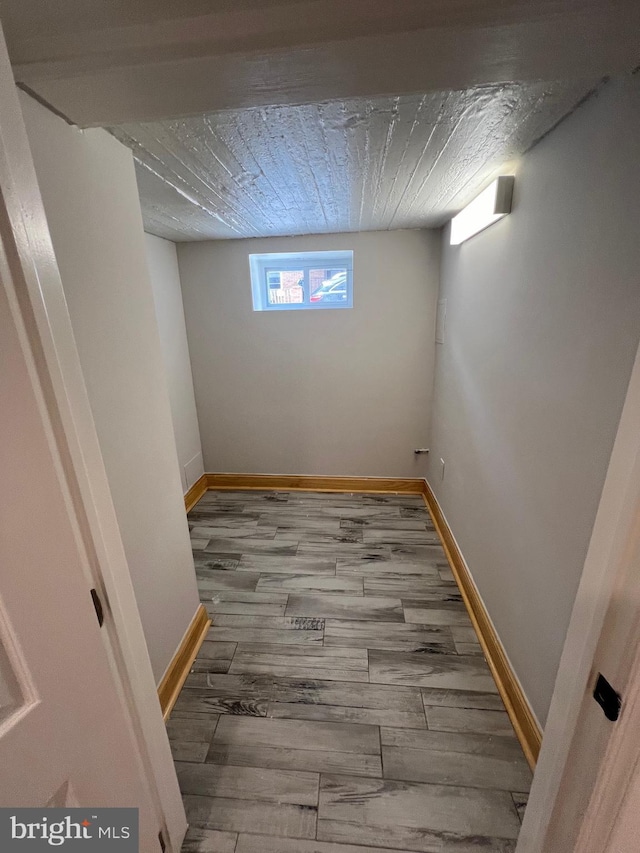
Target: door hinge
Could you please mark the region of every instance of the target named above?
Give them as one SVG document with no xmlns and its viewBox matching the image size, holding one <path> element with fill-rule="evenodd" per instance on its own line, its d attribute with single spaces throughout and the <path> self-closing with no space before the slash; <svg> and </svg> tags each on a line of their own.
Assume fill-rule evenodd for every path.
<svg viewBox="0 0 640 853">
<path fill-rule="evenodd" d="M 619 717 L 622 701 L 621 697 L 614 689 L 603 675 L 599 672 L 593 696 L 596 701 L 602 708 L 607 719 L 611 721 L 617 721 Z"/>
<path fill-rule="evenodd" d="M 95 588 L 92 588 L 90 592 L 96 613 L 98 621 L 100 627 L 102 627 L 104 620 L 104 613 L 102 604 L 97 592 Z"/>
</svg>

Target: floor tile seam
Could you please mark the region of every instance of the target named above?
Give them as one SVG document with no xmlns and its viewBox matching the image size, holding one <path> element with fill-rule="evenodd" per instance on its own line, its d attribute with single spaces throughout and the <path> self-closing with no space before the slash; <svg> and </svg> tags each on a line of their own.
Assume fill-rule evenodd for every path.
<svg viewBox="0 0 640 853">
<path fill-rule="evenodd" d="M 274 774 L 292 775 L 297 781 L 301 781 L 299 777 L 308 777 L 304 780 L 312 784 L 317 783 L 319 789 L 320 771 L 298 770 L 294 770 L 287 768 L 280 768 L 268 767 L 257 764 L 251 765 L 241 765 L 223 764 L 215 762 L 200 762 L 178 761 L 177 764 L 182 765 L 188 765 L 192 768 L 196 769 L 205 767 L 216 768 L 236 767 L 237 769 L 260 772 L 267 771 Z M 248 799 L 259 802 L 275 802 L 273 798 L 265 800 L 262 796 L 271 796 L 267 794 L 248 797 L 234 795 L 233 793 L 227 793 L 223 794 L 201 794 L 204 796 L 222 796 L 228 799 Z M 306 805 L 303 803 L 292 803 L 289 805 Z M 199 794 L 189 794 L 195 796 L 199 796 Z"/>
<path fill-rule="evenodd" d="M 515 755 L 504 760 L 525 759 L 521 752 L 515 748 L 519 742 L 510 735 L 473 731 L 444 731 L 432 728 L 426 729 L 407 729 L 394 726 L 382 725 L 381 729 L 396 731 L 403 733 L 408 731 L 422 733 L 426 731 L 436 734 L 468 736 L 472 738 L 478 737 L 492 741 L 507 741 L 501 745 L 506 749 L 514 749 Z M 429 752 L 433 751 L 469 755 L 485 755 L 485 757 L 502 757 L 497 755 L 489 755 L 485 753 L 472 751 L 460 748 L 452 748 L 446 749 L 429 746 L 407 746 L 396 743 L 383 743 L 387 748 L 408 749 L 420 752 L 424 750 Z"/>
<path fill-rule="evenodd" d="M 283 802 L 270 802 L 265 800 L 251 799 L 244 800 L 227 796 L 219 795 L 195 794 L 184 794 L 183 797 L 197 797 L 201 799 L 229 801 L 234 803 L 239 802 L 245 802 L 254 804 L 269 805 L 276 808 L 289 807 L 295 809 L 312 810 L 317 820 L 317 807 L 309 805 Z M 314 841 L 316 837 L 311 837 L 307 835 L 277 835 L 273 833 L 268 834 L 262 833 L 271 838 L 283 838 L 298 840 Z M 207 826 L 205 821 L 201 822 L 196 822 L 191 825 L 195 828 L 216 830 L 217 828 L 212 826 Z M 232 833 L 238 833 L 241 831 L 236 829 L 234 830 L 217 830 Z"/>
<path fill-rule="evenodd" d="M 267 767 L 259 764 L 253 765 L 249 765 L 242 763 L 236 764 L 233 760 L 224 763 L 220 763 L 216 761 L 209 761 L 205 760 L 206 761 L 197 763 L 197 766 L 210 765 L 224 767 L 233 767 L 240 768 L 251 767 L 258 770 L 265 770 L 269 769 L 286 771 L 292 769 L 285 767 Z M 329 775 L 342 776 L 363 779 L 376 779 L 383 780 L 381 768 L 379 775 L 360 775 L 353 770 L 349 770 L 337 768 L 331 770 Z M 381 759 L 381 756 L 377 754 L 361 753 L 346 753 L 336 750 L 331 751 L 309 750 L 294 748 L 291 751 L 300 752 L 323 752 L 329 755 L 346 755 L 376 759 Z M 261 746 L 262 749 L 276 749 L 284 747 L 267 747 Z M 319 774 L 329 771 L 310 771 Z M 293 770 L 290 772 L 306 772 Z M 380 768 L 382 765 L 380 761 Z"/>
<path fill-rule="evenodd" d="M 447 781 L 443 780 L 437 781 L 432 781 L 420 780 L 400 775 L 389 775 L 384 769 L 384 752 L 382 757 L 383 769 L 383 780 L 398 782 L 407 782 L 412 784 L 427 785 L 435 785 L 439 787 L 447 787 L 462 788 L 475 791 L 484 791 L 501 793 L 509 795 L 517 814 L 517 807 L 515 804 L 514 793 L 518 793 L 508 788 L 490 784 L 473 784 L 467 781 L 463 782 Z"/>
<path fill-rule="evenodd" d="M 331 755 L 342 755 L 382 760 L 382 753 L 356 752 L 348 752 L 338 749 L 319 749 L 315 747 L 287 747 L 279 745 L 272 745 L 258 744 L 258 749 L 283 749 L 303 753 L 307 752 Z M 271 769 L 284 770 L 289 768 L 270 768 L 259 764 L 249 765 L 242 763 L 236 765 L 233 761 L 222 764 L 215 761 L 209 761 L 208 756 L 215 748 L 226 747 L 237 747 L 237 744 L 220 741 L 216 742 L 212 741 L 211 745 L 203 762 L 190 762 L 200 766 L 207 764 L 218 766 L 251 767 L 260 770 L 267 770 Z M 382 778 L 382 776 L 360 776 L 354 771 L 331 770 L 331 775 L 339 775 L 360 778 Z M 293 770 L 290 772 L 308 772 L 320 774 L 327 771 L 305 771 Z M 270 719 L 256 717 L 252 719 Z M 316 721 L 304 721 L 308 722 L 318 722 Z M 359 725 L 354 723 L 349 725 Z"/>
<path fill-rule="evenodd" d="M 234 663 L 236 655 L 238 651 L 238 649 L 239 641 L 233 641 L 234 643 L 234 648 L 233 652 L 231 656 L 229 667 Z M 213 627 L 213 620 L 215 619 L 215 615 L 212 619 L 212 626 L 210 627 Z"/>
<path fill-rule="evenodd" d="M 312 779 L 307 781 L 320 783 L 320 770 L 293 770 L 288 767 L 267 767 L 262 764 L 222 764 L 216 761 L 208 761 L 174 761 L 174 764 L 183 765 L 188 765 L 193 768 L 214 767 L 234 767 L 238 770 L 254 770 L 258 772 L 265 770 L 275 773 L 292 774 L 295 776 L 316 776 L 318 780 Z M 232 800 L 241 800 L 245 797 L 235 797 L 231 794 L 224 794 L 226 798 Z M 204 794 L 204 796 L 214 797 L 218 794 Z M 304 805 L 304 803 L 290 803 L 290 805 Z M 257 801 L 262 802 L 264 801 L 256 796 Z M 191 796 L 198 796 L 198 794 L 194 794 Z M 273 802 L 271 799 L 266 802 Z"/>
<path fill-rule="evenodd" d="M 372 723 L 359 720 L 319 720 L 291 717 L 272 717 L 268 715 L 270 705 L 288 705 L 323 708 L 339 708 L 365 711 L 374 713 L 383 712 L 412 715 L 420 718 L 419 711 L 369 707 L 358 705 L 338 705 L 326 702 L 309 702 L 311 703 L 278 700 L 277 698 L 266 698 L 267 714 L 263 717 L 253 717 L 257 719 L 270 719 L 277 720 L 284 719 L 308 722 L 332 722 L 351 725 L 362 725 L 380 727 L 380 723 Z M 428 726 L 405 726 L 405 730 L 422 731 L 427 730 Z M 355 682 L 359 686 L 389 686 L 366 682 Z M 331 683 L 337 686 L 348 682 L 336 681 Z M 223 716 L 239 716 L 237 715 L 220 712 Z"/>
<path fill-rule="evenodd" d="M 474 792 L 486 790 L 504 794 L 508 797 L 517 817 L 517 809 L 514 798 L 514 793 L 527 793 L 525 792 L 514 792 L 509 789 L 489 787 L 465 784 L 461 784 L 441 782 L 428 782 L 416 780 L 388 777 L 384 775 L 381 777 L 366 777 L 355 774 L 327 772 L 322 770 L 319 774 L 320 778 L 320 789 L 322 792 L 323 781 L 323 777 L 343 776 L 354 780 L 371 784 L 372 780 L 386 781 L 404 783 L 413 786 L 456 788 Z M 383 775 L 384 773 L 384 763 L 383 765 Z"/>
<path fill-rule="evenodd" d="M 382 755 L 375 752 L 346 752 L 340 749 L 318 749 L 301 747 L 273 746 L 267 746 L 260 744 L 258 749 L 284 749 L 294 752 L 310 752 L 331 755 L 344 755 L 368 758 L 379 758 L 382 768 Z M 289 771 L 293 773 L 314 773 L 319 775 L 329 772 L 324 770 L 293 770 L 288 767 L 266 767 L 261 764 L 235 764 L 232 760 L 223 764 L 216 761 L 210 761 L 206 760 L 198 762 L 180 762 L 184 764 L 189 763 L 201 767 L 205 764 L 210 764 L 216 767 L 234 767 L 239 768 L 250 767 L 256 770 L 276 770 Z M 330 776 L 350 776 L 359 779 L 383 779 L 382 775 L 378 776 L 361 776 L 352 770 L 345 770 L 337 769 L 330 772 Z M 227 746 L 234 747 L 239 745 L 222 742 L 217 743 L 218 748 Z"/>
</svg>

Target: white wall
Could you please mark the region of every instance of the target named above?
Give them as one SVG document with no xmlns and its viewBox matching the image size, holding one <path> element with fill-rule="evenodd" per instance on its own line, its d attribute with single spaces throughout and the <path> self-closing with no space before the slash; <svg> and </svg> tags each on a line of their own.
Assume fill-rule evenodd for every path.
<svg viewBox="0 0 640 853">
<path fill-rule="evenodd" d="M 427 442 L 434 363 L 434 328 L 438 278 L 439 243 L 436 232 L 400 231 L 284 238 L 178 243 L 178 257 L 206 471 L 223 472 L 341 475 L 423 476 L 427 464 L 412 451 Z M 337 249 L 354 249 L 354 309 L 280 312 L 253 312 L 248 257 L 251 253 Z"/>
<path fill-rule="evenodd" d="M 199 604 L 174 442 L 169 401 L 147 262 L 132 154 L 104 130 L 78 131 L 22 93 L 21 102 L 45 209 L 64 288 L 87 388 L 155 677 L 160 680 Z"/>
<path fill-rule="evenodd" d="M 459 247 L 447 246 L 448 230 L 444 233 L 441 297 L 448 299 L 445 345 L 438 347 L 429 478 L 523 687 L 539 719 L 544 722 L 640 333 L 640 169 L 640 78 L 628 78 L 605 86 L 521 160 L 517 171 L 513 214 Z M 439 458 L 445 459 L 445 479 L 441 479 Z"/>
<path fill-rule="evenodd" d="M 147 257 L 168 387 L 174 433 L 183 491 L 187 491 L 204 472 L 200 435 L 196 408 L 177 257 L 175 243 L 145 233 Z"/>
</svg>

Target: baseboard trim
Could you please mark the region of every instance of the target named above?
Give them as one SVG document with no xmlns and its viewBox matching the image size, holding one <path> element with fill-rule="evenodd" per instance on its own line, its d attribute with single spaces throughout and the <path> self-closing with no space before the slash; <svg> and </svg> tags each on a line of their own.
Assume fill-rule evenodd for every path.
<svg viewBox="0 0 640 853">
<path fill-rule="evenodd" d="M 191 623 L 164 676 L 158 687 L 158 695 L 165 722 L 171 713 L 190 670 L 191 666 L 197 655 L 211 625 L 211 621 L 204 605 L 200 604 Z"/>
<path fill-rule="evenodd" d="M 424 481 L 418 478 L 341 477 L 300 475 L 235 474 L 231 473 L 209 473 L 205 475 L 207 482 L 207 488 L 212 490 L 237 489 L 270 489 L 345 492 L 395 492 L 417 494 L 422 494 Z"/>
<path fill-rule="evenodd" d="M 190 488 L 184 495 L 185 508 L 188 513 L 206 492 L 208 488 L 207 481 L 207 474 L 203 474 Z"/>
<path fill-rule="evenodd" d="M 534 769 L 539 755 L 542 733 L 520 684 L 511 666 L 461 552 L 431 488 L 425 479 L 423 490 L 423 497 L 442 542 L 453 573 L 455 577 L 479 640 L 505 706 L 529 764 Z"/>
</svg>

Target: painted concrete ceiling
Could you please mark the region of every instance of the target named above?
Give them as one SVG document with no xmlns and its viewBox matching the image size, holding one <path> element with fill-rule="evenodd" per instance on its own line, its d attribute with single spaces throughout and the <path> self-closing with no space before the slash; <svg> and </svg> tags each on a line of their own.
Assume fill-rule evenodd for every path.
<svg viewBox="0 0 640 853">
<path fill-rule="evenodd" d="M 134 152 L 145 227 L 151 233 L 177 241 L 440 226 L 475 195 L 492 175 L 514 161 L 572 110 L 593 86 L 583 80 L 579 82 L 487 85 L 472 90 L 337 101 L 313 105 L 260 107 L 150 123 L 129 123 L 110 130 Z"/>
</svg>

